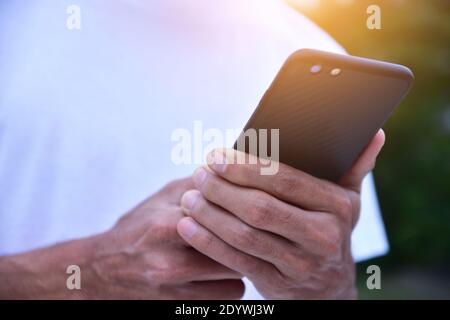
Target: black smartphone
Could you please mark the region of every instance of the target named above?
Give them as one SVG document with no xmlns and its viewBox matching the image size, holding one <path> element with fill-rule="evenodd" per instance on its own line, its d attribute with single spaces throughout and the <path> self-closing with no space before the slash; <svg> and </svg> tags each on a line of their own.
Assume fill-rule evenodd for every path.
<svg viewBox="0 0 450 320">
<path fill-rule="evenodd" d="M 336 182 L 348 171 L 359 155 L 406 95 L 411 88 L 414 78 L 413 73 L 405 66 L 358 57 L 331 53 L 308 49 L 302 49 L 294 53 L 288 58 L 243 130 L 279 129 L 279 161 L 320 178 Z M 242 133 L 233 148 L 243 150 L 238 141 L 246 138 Z M 259 151 L 246 148 L 243 151 L 264 157 Z M 269 140 L 269 149 L 267 155 L 271 153 Z"/>
</svg>

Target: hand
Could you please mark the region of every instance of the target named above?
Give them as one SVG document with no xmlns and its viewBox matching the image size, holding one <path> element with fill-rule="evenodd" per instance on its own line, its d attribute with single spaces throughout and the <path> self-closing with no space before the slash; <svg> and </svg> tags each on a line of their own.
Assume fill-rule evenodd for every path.
<svg viewBox="0 0 450 320">
<path fill-rule="evenodd" d="M 200 252 L 222 264 L 248 277 L 264 297 L 271 299 L 285 299 L 356 298 L 355 271 L 350 244 L 351 232 L 357 221 L 360 207 L 360 191 L 363 178 L 374 166 L 376 157 L 384 144 L 384 133 L 380 130 L 353 166 L 337 185 L 314 177 L 286 165 L 280 164 L 278 173 L 272 176 L 260 175 L 260 164 L 233 164 L 234 156 L 249 156 L 230 150 L 224 153 L 216 150 L 208 158 L 208 168 L 198 168 L 193 177 L 197 190 L 186 191 L 182 198 L 182 207 L 187 216 L 178 222 L 178 232 L 186 241 Z"/>
<path fill-rule="evenodd" d="M 238 299 L 243 295 L 244 287 L 240 274 L 225 267 L 190 247 L 181 239 L 176 230 L 177 223 L 183 216 L 180 206 L 181 195 L 188 189 L 194 187 L 190 178 L 171 183 L 120 219 L 116 225 L 103 239 L 103 248 L 92 265 L 93 269 L 100 280 L 101 286 L 98 290 L 104 294 L 111 294 L 113 298 L 177 299 Z"/>
<path fill-rule="evenodd" d="M 5 299 L 231 299 L 240 298 L 245 290 L 239 273 L 223 266 L 192 248 L 181 239 L 176 230 L 177 223 L 183 216 L 180 206 L 180 198 L 185 191 L 194 187 L 191 178 L 173 182 L 122 217 L 110 231 L 90 237 L 65 242 L 45 248 L 10 256 L 0 257 L 0 298 Z M 66 286 L 67 275 L 64 271 L 71 264 L 77 264 L 81 270 L 81 290 L 68 290 Z"/>
</svg>

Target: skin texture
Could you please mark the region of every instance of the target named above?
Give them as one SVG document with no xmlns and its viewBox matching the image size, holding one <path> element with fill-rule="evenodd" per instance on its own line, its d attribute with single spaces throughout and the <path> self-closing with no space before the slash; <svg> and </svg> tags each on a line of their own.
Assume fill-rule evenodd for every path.
<svg viewBox="0 0 450 320">
<path fill-rule="evenodd" d="M 259 165 L 242 165 L 224 164 L 224 158 L 229 157 L 231 152 L 217 151 L 209 156 L 207 167 L 198 169 L 192 178 L 172 182 L 122 217 L 112 229 L 101 234 L 15 255 L 0 257 L 0 299 L 238 299 L 245 292 L 241 276 L 247 276 L 266 298 L 284 299 L 356 298 L 354 263 L 350 251 L 350 235 L 359 215 L 361 182 L 364 176 L 374 167 L 376 158 L 384 142 L 384 133 L 380 131 L 338 185 L 312 177 L 305 173 L 281 164 L 279 172 L 273 176 L 260 176 Z M 73 264 L 81 268 L 81 290 L 67 290 L 66 285 L 66 267 Z"/>
<path fill-rule="evenodd" d="M 362 180 L 374 167 L 376 158 L 384 143 L 384 133 L 380 130 L 369 144 L 349 171 L 338 184 L 319 179 L 280 163 L 277 175 L 265 176 L 260 174 L 260 164 L 236 164 L 235 158 L 250 157 L 232 150 L 216 150 L 208 155 L 208 166 L 197 169 L 193 176 L 196 188 L 183 193 L 182 206 L 187 217 L 178 222 L 178 231 L 185 241 L 207 256 L 249 278 L 264 297 L 271 299 L 350 299 L 358 297 L 355 285 L 355 268 L 351 253 L 350 239 L 352 230 L 357 222 L 360 209 L 360 195 Z"/>
<path fill-rule="evenodd" d="M 244 287 L 240 274 L 227 268 L 188 246 L 179 236 L 176 229 L 177 223 L 183 216 L 179 200 L 184 192 L 194 187 L 190 178 L 172 182 L 156 194 L 123 216 L 111 230 L 96 236 L 63 243 L 51 247 L 0 258 L 0 298 L 5 299 L 227 299 L 238 299 L 243 295 Z M 81 270 L 81 290 L 67 290 L 65 281 L 69 275 L 65 273 L 67 266 L 77 264 Z"/>
</svg>

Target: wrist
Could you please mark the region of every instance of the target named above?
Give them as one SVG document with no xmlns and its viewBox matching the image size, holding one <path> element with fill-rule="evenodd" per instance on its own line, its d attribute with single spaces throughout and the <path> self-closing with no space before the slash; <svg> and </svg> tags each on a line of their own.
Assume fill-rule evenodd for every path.
<svg viewBox="0 0 450 320">
<path fill-rule="evenodd" d="M 69 241 L 48 247 L 10 256 L 5 256 L 0 258 L 0 283 L 2 283 L 0 290 L 0 297 L 7 299 L 79 299 L 88 298 L 92 290 L 90 285 L 94 285 L 93 274 L 91 271 L 90 264 L 96 253 L 96 249 L 99 244 L 99 236 L 95 236 L 77 240 Z M 67 285 L 68 279 L 72 274 L 65 273 L 70 265 L 77 265 L 80 269 L 80 278 L 81 288 L 70 290 Z"/>
<path fill-rule="evenodd" d="M 103 268 L 99 267 L 106 254 L 108 244 L 110 243 L 109 233 L 104 233 L 82 239 L 76 241 L 79 243 L 74 244 L 74 251 L 78 254 L 74 260 L 76 265 L 80 266 L 81 280 L 81 289 L 70 290 L 71 298 L 76 299 L 96 299 L 104 297 L 106 292 L 108 292 L 107 282 L 105 282 L 105 275 L 102 274 Z"/>
</svg>

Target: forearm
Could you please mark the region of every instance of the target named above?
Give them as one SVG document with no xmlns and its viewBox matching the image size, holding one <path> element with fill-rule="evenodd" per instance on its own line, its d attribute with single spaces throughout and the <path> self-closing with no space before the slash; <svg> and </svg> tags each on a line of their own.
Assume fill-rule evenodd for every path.
<svg viewBox="0 0 450 320">
<path fill-rule="evenodd" d="M 93 288 L 89 286 L 95 276 L 90 263 L 94 259 L 98 245 L 98 236 L 86 238 L 66 242 L 49 247 L 35 250 L 20 254 L 0 257 L 0 299 L 77 299 L 88 298 L 93 292 Z M 80 267 L 81 271 L 81 290 L 69 290 L 66 285 L 67 279 L 70 275 L 66 273 L 68 265 L 76 265 Z"/>
</svg>

